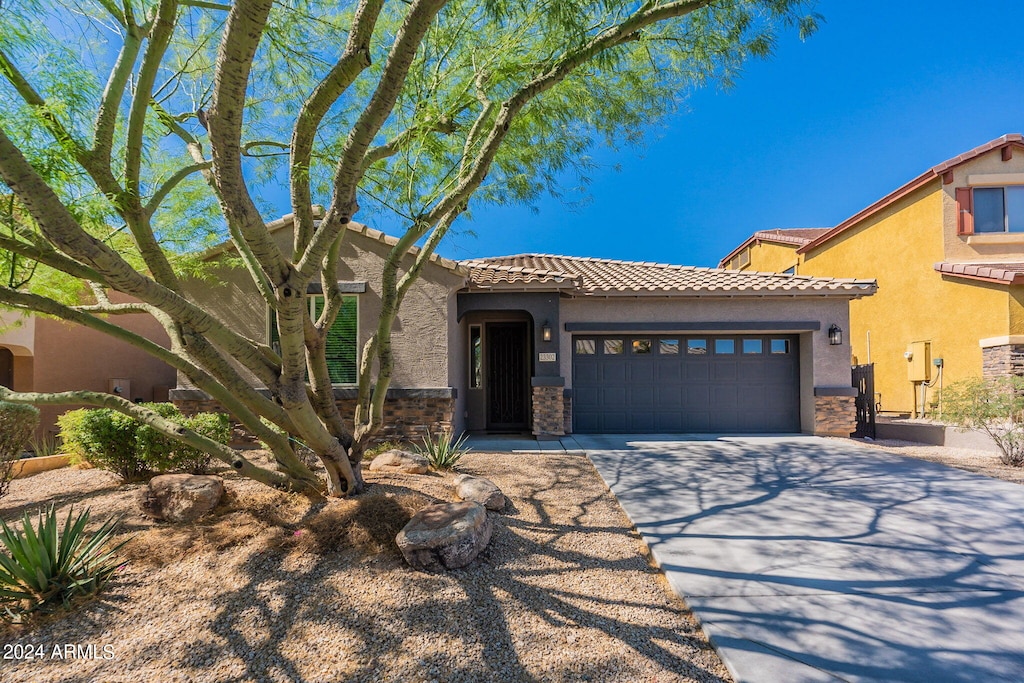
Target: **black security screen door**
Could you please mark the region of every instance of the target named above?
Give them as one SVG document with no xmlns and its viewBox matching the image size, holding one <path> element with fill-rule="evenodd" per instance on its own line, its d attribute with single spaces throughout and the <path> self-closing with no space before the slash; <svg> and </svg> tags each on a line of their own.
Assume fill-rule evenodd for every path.
<svg viewBox="0 0 1024 683">
<path fill-rule="evenodd" d="M 487 325 L 488 399 L 488 430 L 522 430 L 528 428 L 527 397 L 528 372 L 527 337 L 528 327 L 526 322 L 516 323 L 492 323 Z"/>
</svg>

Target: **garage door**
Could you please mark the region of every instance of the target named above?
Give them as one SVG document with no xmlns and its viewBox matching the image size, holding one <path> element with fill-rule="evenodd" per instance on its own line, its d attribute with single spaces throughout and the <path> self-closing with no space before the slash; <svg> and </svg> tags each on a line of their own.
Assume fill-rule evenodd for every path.
<svg viewBox="0 0 1024 683">
<path fill-rule="evenodd" d="M 800 431 L 798 337 L 794 335 L 582 335 L 573 337 L 573 422 L 576 433 L 743 433 Z"/>
</svg>

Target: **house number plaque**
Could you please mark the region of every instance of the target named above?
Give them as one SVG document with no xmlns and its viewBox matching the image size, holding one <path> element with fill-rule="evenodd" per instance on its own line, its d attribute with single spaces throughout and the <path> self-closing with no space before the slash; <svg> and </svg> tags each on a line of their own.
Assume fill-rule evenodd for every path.
<svg viewBox="0 0 1024 683">
<path fill-rule="evenodd" d="M 557 358 L 557 354 L 554 352 L 543 352 L 538 354 L 539 356 L 539 362 L 556 362 Z"/>
</svg>

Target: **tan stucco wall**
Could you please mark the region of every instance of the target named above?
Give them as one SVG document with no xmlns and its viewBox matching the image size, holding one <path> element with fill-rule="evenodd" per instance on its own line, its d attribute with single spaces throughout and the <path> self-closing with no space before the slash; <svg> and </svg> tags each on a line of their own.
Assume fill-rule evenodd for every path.
<svg viewBox="0 0 1024 683">
<path fill-rule="evenodd" d="M 751 257 L 749 264 L 741 269 L 747 271 L 774 272 L 782 273 L 788 269 L 798 265 L 798 257 L 796 253 L 797 245 L 785 245 L 762 241 L 759 241 L 749 247 Z"/>
<path fill-rule="evenodd" d="M 449 339 L 454 325 L 455 311 L 454 290 L 461 286 L 463 277 L 432 263 L 427 266 L 404 300 L 391 338 L 396 360 L 392 384 L 393 388 L 433 388 L 455 386 L 449 364 Z M 263 343 L 267 341 L 267 308 L 245 270 L 222 267 L 216 270 L 212 283 L 196 283 L 187 288 L 195 301 L 232 327 Z M 380 289 L 382 264 L 390 246 L 351 232 L 346 235 L 340 253 L 341 258 L 337 276 L 339 281 L 367 281 L 367 292 L 358 295 L 358 330 L 360 355 L 364 343 L 376 328 L 381 306 Z M 274 235 L 284 249 L 289 243 L 291 230 L 282 230 Z M 179 387 L 189 387 L 186 379 L 179 376 Z M 253 376 L 251 382 L 258 384 Z"/>
<path fill-rule="evenodd" d="M 172 388 L 176 382 L 174 369 L 133 346 L 93 330 L 46 318 L 37 318 L 35 326 L 35 354 L 33 360 L 33 377 L 31 391 L 52 392 L 71 390 L 107 391 L 109 379 L 128 379 L 131 383 L 131 395 L 124 397 L 131 400 L 138 398 L 148 401 L 154 400 L 154 387 Z M 169 348 L 169 339 L 157 321 L 148 314 L 119 315 L 114 323 Z M 43 406 L 41 410 L 40 436 L 54 429 L 56 417 L 72 406 Z M 115 295 L 111 299 L 117 303 L 126 299 Z M 17 382 L 18 369 L 16 365 L 15 372 Z"/>
<path fill-rule="evenodd" d="M 868 338 L 870 334 L 870 361 L 875 363 L 875 387 L 885 411 L 912 412 L 915 396 L 904 355 L 910 342 L 931 341 L 931 358 L 941 357 L 945 362 L 943 384 L 981 373 L 981 352 L 978 339 L 1008 334 L 1009 306 L 1007 287 L 944 277 L 935 271 L 932 264 L 944 260 L 949 245 L 946 206 L 949 193 L 938 178 L 926 186 L 804 256 L 799 273 L 812 276 L 874 278 L 879 282 L 876 295 L 850 303 L 850 336 L 854 359 L 860 363 L 869 362 Z M 937 388 L 929 393 L 929 401 L 934 398 Z"/>
<path fill-rule="evenodd" d="M 30 356 L 34 353 L 35 335 L 35 317 L 22 315 L 18 313 L 9 311 L 0 313 L 0 345 L 9 349 L 16 356 Z"/>
<path fill-rule="evenodd" d="M 789 297 L 733 298 L 709 296 L 701 299 L 682 299 L 668 300 L 656 297 L 593 297 L 562 300 L 560 317 L 562 323 L 585 322 L 678 322 L 682 323 L 755 321 L 798 322 L 816 321 L 820 323 L 819 331 L 800 333 L 801 425 L 804 431 L 811 432 L 814 427 L 814 387 L 850 387 L 849 345 L 829 346 L 827 334 L 828 327 L 833 323 L 848 329 L 848 299 L 837 297 Z M 559 360 L 562 375 L 570 387 L 572 379 L 572 333 L 563 332 L 560 339 Z M 751 330 L 752 333 L 770 334 L 772 330 Z M 742 334 L 741 331 L 719 334 Z"/>
</svg>

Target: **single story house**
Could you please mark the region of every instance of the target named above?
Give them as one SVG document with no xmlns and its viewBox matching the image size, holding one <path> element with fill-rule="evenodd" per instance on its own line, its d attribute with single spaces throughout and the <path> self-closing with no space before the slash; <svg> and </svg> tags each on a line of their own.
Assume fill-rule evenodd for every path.
<svg viewBox="0 0 1024 683">
<path fill-rule="evenodd" d="M 575 257 L 525 254 L 457 262 L 434 255 L 405 299 L 392 339 L 397 364 L 386 407 L 385 436 L 416 437 L 426 428 L 495 432 L 530 432 L 542 438 L 570 433 L 725 433 L 796 432 L 847 435 L 854 430 L 855 414 L 847 342 L 830 343 L 829 328 L 847 329 L 849 302 L 875 293 L 873 280 L 819 278 Z M 336 337 L 329 363 L 343 414 L 351 414 L 358 354 L 378 318 L 381 261 L 397 240 L 365 226 L 352 222 L 343 242 L 338 277 L 352 300 L 335 324 Z M 273 343 L 274 333 L 269 311 L 244 271 L 221 266 L 214 282 L 194 289 L 195 299 L 247 335 Z M 180 378 L 171 398 L 188 411 L 217 409 L 212 400 Z M 291 218 L 287 216 L 269 225 L 283 249 L 291 244 Z M 230 246 L 209 254 L 213 261 Z M 320 305 L 313 291 L 310 306 Z"/>
</svg>

